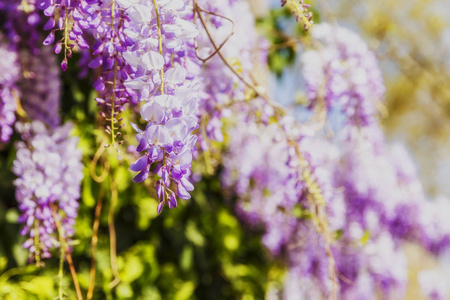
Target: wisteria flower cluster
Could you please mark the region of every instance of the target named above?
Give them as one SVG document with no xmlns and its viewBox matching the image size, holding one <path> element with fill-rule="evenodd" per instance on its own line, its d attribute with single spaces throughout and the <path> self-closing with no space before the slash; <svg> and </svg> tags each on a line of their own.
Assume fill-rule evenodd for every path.
<svg viewBox="0 0 450 300">
<path fill-rule="evenodd" d="M 78 138 L 69 136 L 72 125 L 68 123 L 54 130 L 50 129 L 42 121 L 34 121 L 30 123 L 18 123 L 17 127 L 24 141 L 17 143 L 17 156 L 14 162 L 13 171 L 18 177 L 14 183 L 16 187 L 16 197 L 22 214 L 18 220 L 26 225 L 20 233 L 28 237 L 23 246 L 28 249 L 33 256 L 46 258 L 50 256 L 50 248 L 55 247 L 60 247 L 62 241 L 58 238 L 60 233 L 66 241 L 75 234 L 73 227 L 77 215 L 78 201 L 80 194 L 80 185 L 83 175 L 81 159 L 81 151 L 77 149 Z M 61 233 L 57 231 L 56 222 L 61 222 Z M 54 213 L 59 220 L 55 220 Z"/>
<path fill-rule="evenodd" d="M 252 225 L 265 226 L 264 243 L 274 255 L 285 257 L 290 268 L 283 294 L 285 299 L 317 299 L 338 294 L 344 299 L 375 299 L 377 292 L 387 299 L 403 299 L 408 279 L 407 260 L 402 244 L 413 241 L 434 254 L 444 253 L 448 247 L 448 223 L 442 219 L 446 211 L 437 212 L 438 206 L 426 199 L 410 156 L 401 146 L 388 147 L 376 120 L 376 101 L 380 101 L 384 91 L 382 79 L 373 54 L 355 34 L 346 29 L 324 24 L 313 29 L 312 36 L 321 43 L 321 50 L 308 50 L 302 55 L 303 69 L 312 105 L 320 105 L 318 101 L 324 101 L 327 110 L 340 109 L 348 120 L 335 139 L 331 140 L 304 127 L 298 127 L 282 118 L 275 124 L 257 123 L 251 108 L 242 108 L 232 111 L 237 124 L 245 124 L 245 128 L 238 125 L 230 131 L 229 150 L 224 159 L 223 183 L 234 189 L 238 199 L 237 210 L 242 219 Z M 428 286 L 438 299 L 444 299 L 443 288 Z M 324 207 L 325 222 L 321 221 L 320 206 Z M 347 44 L 350 37 L 357 39 L 357 43 Z M 264 109 L 259 115 L 264 116 Z"/>
<path fill-rule="evenodd" d="M 81 161 L 81 151 L 77 149 L 78 138 L 69 136 L 72 126 L 69 122 L 61 126 L 60 107 L 62 83 L 56 57 L 49 46 L 42 45 L 39 29 L 41 18 L 35 10 L 37 3 L 31 3 L 13 1 L 1 7 L 0 13 L 4 16 L 8 33 L 3 39 L 1 79 L 2 94 L 1 102 L 6 104 L 2 110 L 9 127 L 2 124 L 2 134 L 11 135 L 16 118 L 16 110 L 19 119 L 15 126 L 22 139 L 16 143 L 17 154 L 13 166 L 13 172 L 18 177 L 14 182 L 16 189 L 16 196 L 21 214 L 18 221 L 24 224 L 21 234 L 28 237 L 23 246 L 29 250 L 32 257 L 38 264 L 41 258 L 50 257 L 52 248 L 62 246 L 60 236 L 68 243 L 74 234 L 74 226 L 77 212 L 83 168 Z M 59 233 L 56 224 L 60 224 Z"/>
<path fill-rule="evenodd" d="M 132 74 L 124 85 L 137 91 L 140 100 L 144 102 L 140 110 L 141 117 L 148 123 L 144 132 L 133 124 L 137 132 L 138 152 L 144 151 L 144 155 L 131 165 L 129 169 L 140 172 L 134 179 L 135 182 L 142 182 L 149 176 L 151 165 L 156 164 L 156 172 L 161 179 L 156 182 L 156 192 L 160 202 L 158 209 L 159 214 L 167 200 L 170 209 L 177 206 L 176 196 L 182 199 L 189 199 L 193 186 L 188 179 L 194 149 L 197 137 L 191 133 L 198 128 L 198 121 L 196 115 L 196 109 L 198 105 L 198 97 L 196 93 L 198 85 L 193 74 L 189 74 L 188 66 L 195 63 L 193 59 L 193 39 L 197 36 L 198 31 L 193 23 L 186 20 L 192 13 L 192 7 L 181 1 L 146 1 L 133 3 L 129 0 L 123 3 L 125 11 L 134 25 L 124 32 L 133 42 L 133 46 L 128 48 L 124 56 L 125 60 L 132 67 Z M 176 185 L 176 194 L 171 188 L 171 181 Z"/>
<path fill-rule="evenodd" d="M 0 56 L 4 58 L 0 61 L 0 142 L 4 143 L 8 142 L 13 131 L 12 127 L 16 119 L 15 113 L 16 107 L 16 99 L 18 96 L 18 90 L 16 84 L 20 74 L 20 69 L 18 63 L 18 54 L 13 50 L 8 49 L 8 45 L 3 41 L 0 47 Z M 0 39 L 2 39 L 1 34 Z"/>
<path fill-rule="evenodd" d="M 367 46 L 358 35 L 348 29 L 324 23 L 315 26 L 311 33 L 316 48 L 307 50 L 302 56 L 303 72 L 306 84 L 306 91 L 311 107 L 328 110 L 332 107 L 336 107 L 349 117 L 348 122 L 360 126 L 364 126 L 376 122 L 377 102 L 381 102 L 385 90 L 382 78 L 375 55 Z"/>
<path fill-rule="evenodd" d="M 133 172 L 133 181 L 145 187 L 159 201 L 156 210 L 160 215 L 166 203 L 170 209 L 178 207 L 178 199 L 190 200 L 195 184 L 203 175 L 220 175 L 222 193 L 237 200 L 232 208 L 245 226 L 263 229 L 262 242 L 270 256 L 278 258 L 287 268 L 283 286 L 278 292 L 280 299 L 318 299 L 335 297 L 345 299 L 399 299 L 404 297 L 408 278 L 405 244 L 414 243 L 436 258 L 446 253 L 450 245 L 449 201 L 445 199 L 428 200 L 409 153 L 401 146 L 387 143 L 377 119 L 379 108 L 385 92 L 383 78 L 375 55 L 357 34 L 336 24 L 313 24 L 309 6 L 302 0 L 282 0 L 281 5 L 286 6 L 310 33 L 309 42 L 301 56 L 302 73 L 310 110 L 337 114 L 346 121 L 331 137 L 312 123 L 299 121 L 294 113 L 271 100 L 266 91 L 268 84 L 257 75 L 266 63 L 269 43 L 258 35 L 249 2 L 238 0 L 18 0 L 0 2 L 1 25 L 0 42 L 0 139 L 2 146 L 14 138 L 17 152 L 12 168 L 22 230 L 26 239 L 23 245 L 36 261 L 50 257 L 52 248 L 70 247 L 76 221 L 83 175 L 90 173 L 100 188 L 99 199 L 103 196 L 107 183 L 111 189 L 108 223 L 111 236 L 111 266 L 115 264 L 114 200 L 118 198 L 116 172 L 102 154 L 106 147 Z M 72 125 L 60 111 L 63 94 L 60 66 L 68 83 L 79 68 L 94 93 L 73 92 L 79 98 L 93 99 L 101 117 L 95 121 L 107 133 L 97 137 L 110 141 L 94 153 L 90 169 L 84 167 L 77 137 L 70 136 Z M 447 289 L 433 282 L 433 271 L 419 277 L 428 299 L 444 299 Z M 94 227 L 93 250 L 97 242 L 101 205 L 100 199 Z M 105 176 L 93 176 L 99 168 Z M 136 147 L 128 140 L 137 139 Z M 125 151 L 120 145 L 129 143 Z"/>
</svg>

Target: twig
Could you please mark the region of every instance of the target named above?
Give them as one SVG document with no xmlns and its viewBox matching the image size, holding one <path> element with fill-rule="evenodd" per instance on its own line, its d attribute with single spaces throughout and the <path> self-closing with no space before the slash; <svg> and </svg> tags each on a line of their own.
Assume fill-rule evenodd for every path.
<svg viewBox="0 0 450 300">
<path fill-rule="evenodd" d="M 87 295 L 87 300 L 92 300 L 95 285 L 96 263 L 96 252 L 98 240 L 98 234 L 99 224 L 101 211 L 103 203 L 103 197 L 104 193 L 102 185 L 100 185 L 99 195 L 98 197 L 97 204 L 95 210 L 95 217 L 93 225 L 93 233 L 91 241 L 91 258 L 90 277 L 88 290 Z"/>
<path fill-rule="evenodd" d="M 252 83 L 248 81 L 239 74 L 228 61 L 224 56 L 220 50 L 211 34 L 201 13 L 202 11 L 205 12 L 205 10 L 198 5 L 197 0 L 193 0 L 193 4 L 194 16 L 198 15 L 201 23 L 204 28 L 211 43 L 215 49 L 217 53 L 226 66 L 231 70 L 233 74 L 237 76 L 239 80 L 241 80 L 246 86 L 254 91 L 256 96 L 259 96 L 272 106 L 276 108 L 284 111 L 284 107 L 273 101 L 268 97 L 268 95 L 261 91 L 261 89 L 256 86 Z"/>
<path fill-rule="evenodd" d="M 58 209 L 56 205 L 52 204 L 51 206 L 52 208 L 52 212 L 53 218 L 59 234 L 63 243 L 59 246 L 64 248 L 66 258 L 69 265 L 69 267 L 73 281 L 77 296 L 77 300 L 83 300 L 83 298 L 80 287 L 78 281 L 77 275 L 70 252 L 67 246 L 67 241 L 64 239 L 63 234 L 63 229 L 61 226 L 60 220 L 58 218 L 56 214 L 57 209 Z"/>
<path fill-rule="evenodd" d="M 102 155 L 106 148 L 105 147 L 106 143 L 107 142 L 103 141 L 95 153 L 90 165 L 90 172 L 92 179 L 98 183 L 102 183 L 104 181 L 108 174 L 109 169 L 108 167 L 99 175 L 96 174 L 96 168 L 98 161 Z"/>
<path fill-rule="evenodd" d="M 108 225 L 110 237 L 110 262 L 112 271 L 114 278 L 112 282 L 110 282 L 109 286 L 112 290 L 120 281 L 120 279 L 117 264 L 117 260 L 116 237 L 116 233 L 114 223 L 114 209 L 116 205 L 118 197 L 118 193 L 117 188 L 115 181 L 112 176 L 110 176 L 111 184 L 110 182 L 111 190 L 111 200 L 108 215 Z"/>
<path fill-rule="evenodd" d="M 60 246 L 60 260 L 58 276 L 58 294 L 59 300 L 63 300 L 63 291 L 62 284 L 63 278 L 64 260 L 64 248 Z M 59 234 L 60 245 L 62 245 L 63 241 L 62 240 L 62 236 L 63 235 Z"/>
<path fill-rule="evenodd" d="M 337 299 L 337 294 L 338 284 L 336 278 L 336 266 L 333 254 L 331 248 L 332 240 L 329 234 L 328 229 L 325 218 L 323 215 L 324 211 L 325 201 L 319 186 L 318 185 L 311 176 L 313 173 L 307 161 L 303 156 L 299 148 L 298 143 L 290 140 L 290 143 L 295 149 L 297 155 L 299 159 L 300 165 L 304 170 L 302 176 L 305 181 L 307 189 L 313 201 L 311 201 L 313 206 L 312 215 L 317 227 L 318 231 L 321 232 L 325 240 L 325 251 L 328 259 L 329 275 L 331 280 L 333 284 L 332 293 L 332 299 Z"/>
<path fill-rule="evenodd" d="M 222 48 L 228 41 L 234 33 L 235 31 L 235 24 L 233 20 L 225 16 L 209 11 L 199 8 L 202 11 L 208 14 L 217 16 L 226 20 L 227 20 L 232 23 L 232 28 L 231 32 L 218 48 L 206 58 L 201 58 L 198 53 L 198 46 L 197 41 L 198 40 L 194 39 L 194 46 L 197 58 L 201 60 L 204 64 L 206 62 L 218 53 Z M 194 19 L 195 17 L 195 9 L 194 11 Z"/>
<path fill-rule="evenodd" d="M 305 177 L 305 171 L 303 175 L 307 184 L 308 190 L 314 200 L 316 207 L 315 212 L 318 221 L 317 223 L 318 231 L 322 232 L 324 236 L 326 244 L 326 249 L 325 249 L 329 262 L 329 268 L 330 278 L 333 283 L 333 299 L 336 299 L 337 291 L 337 283 L 335 269 L 335 263 L 331 248 L 331 239 L 328 232 L 327 227 L 322 215 L 323 211 L 324 201 L 320 189 L 312 179 L 306 176 Z M 197 0 L 193 0 L 194 20 L 197 14 L 204 29 L 207 35 L 216 52 L 224 63 L 246 86 L 254 91 L 256 96 L 258 96 L 265 100 L 271 106 L 285 112 L 285 108 L 272 100 L 256 86 L 242 77 L 227 60 L 221 52 L 210 32 L 202 15 L 201 12 L 211 13 L 206 11 L 199 6 Z M 292 141 L 287 137 L 289 143 L 293 144 L 300 160 L 301 166 L 305 168 L 305 170 L 312 174 L 312 172 L 306 160 L 303 158 L 296 142 Z"/>
</svg>

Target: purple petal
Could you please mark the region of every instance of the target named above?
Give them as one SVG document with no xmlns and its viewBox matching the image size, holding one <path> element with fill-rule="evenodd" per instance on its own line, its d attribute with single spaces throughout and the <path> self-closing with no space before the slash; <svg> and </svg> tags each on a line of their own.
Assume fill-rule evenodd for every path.
<svg viewBox="0 0 450 300">
<path fill-rule="evenodd" d="M 91 68 L 96 68 L 100 66 L 101 64 L 102 66 L 103 60 L 101 56 L 98 56 L 87 65 Z"/>
<path fill-rule="evenodd" d="M 147 167 L 148 163 L 148 157 L 149 156 L 145 155 L 143 156 L 134 162 L 130 165 L 130 170 L 137 172 L 144 170 Z"/>
<path fill-rule="evenodd" d="M 184 188 L 188 191 L 193 191 L 194 189 L 194 187 L 190 181 L 189 181 L 184 177 L 182 177 L 180 181 Z"/>
<path fill-rule="evenodd" d="M 82 36 L 78 36 L 76 40 L 78 44 L 78 46 L 82 49 L 89 49 L 89 45 L 88 44 Z"/>
<path fill-rule="evenodd" d="M 172 177 L 176 180 L 180 180 L 182 178 L 183 174 L 183 172 L 181 170 L 179 165 L 175 165 L 174 167 L 173 165 L 172 173 Z"/>
<path fill-rule="evenodd" d="M 61 52 L 62 48 L 62 44 L 60 41 L 56 43 L 54 48 L 54 52 L 57 54 L 59 54 Z"/>
<path fill-rule="evenodd" d="M 164 206 L 164 202 L 160 202 L 158 205 L 157 209 L 157 213 L 160 214 Z"/>
<path fill-rule="evenodd" d="M 156 186 L 156 191 L 158 199 L 162 202 L 164 201 L 164 188 L 163 184 L 161 180 L 158 180 Z"/>
<path fill-rule="evenodd" d="M 176 197 L 174 192 L 171 192 L 170 196 L 169 194 L 168 204 L 170 209 L 175 208 L 173 207 L 177 207 L 177 202 Z"/>
<path fill-rule="evenodd" d="M 52 16 L 54 12 L 55 8 L 55 7 L 56 6 L 52 5 L 48 7 L 44 10 L 44 15 L 48 17 Z"/>
<path fill-rule="evenodd" d="M 46 38 L 43 43 L 45 45 L 49 45 L 53 43 L 55 39 L 55 35 L 54 31 L 51 31 L 49 35 Z"/>
<path fill-rule="evenodd" d="M 134 177 L 133 181 L 136 183 L 142 182 L 147 179 L 149 175 L 149 171 L 146 169 L 144 170 L 143 170 Z"/>
<path fill-rule="evenodd" d="M 137 152 L 140 152 L 144 150 L 148 147 L 148 144 L 145 138 L 142 137 L 139 142 L 139 144 L 136 149 Z M 140 134 L 137 136 L 141 136 Z"/>
<path fill-rule="evenodd" d="M 187 200 L 191 198 L 191 196 L 182 185 L 182 184 L 179 183 L 177 187 L 177 193 L 178 197 L 182 199 Z"/>
<path fill-rule="evenodd" d="M 44 26 L 44 30 L 48 30 L 52 29 L 55 25 L 55 20 L 54 18 L 50 18 L 46 23 Z"/>
<path fill-rule="evenodd" d="M 83 15 L 76 9 L 74 9 L 73 12 L 73 19 L 77 21 L 81 20 L 83 19 Z"/>
<path fill-rule="evenodd" d="M 61 64 L 61 67 L 64 73 L 67 69 L 68 67 L 68 64 L 67 59 L 64 59 Z"/>
</svg>

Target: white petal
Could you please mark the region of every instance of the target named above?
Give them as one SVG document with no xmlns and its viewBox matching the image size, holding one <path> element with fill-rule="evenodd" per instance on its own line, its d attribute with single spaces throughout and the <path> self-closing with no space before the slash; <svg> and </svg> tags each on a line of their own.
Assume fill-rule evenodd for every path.
<svg viewBox="0 0 450 300">
<path fill-rule="evenodd" d="M 164 41 L 164 45 L 169 49 L 175 49 L 177 51 L 180 46 L 181 46 L 182 42 L 180 39 L 176 39 L 177 38 L 173 39 L 165 39 Z"/>
<path fill-rule="evenodd" d="M 152 18 L 152 10 L 148 7 L 144 5 L 138 4 L 134 4 L 136 5 L 131 6 L 128 11 L 129 15 L 131 21 L 138 24 L 148 24 L 151 22 Z"/>
<path fill-rule="evenodd" d="M 140 59 L 132 53 L 130 52 L 125 52 L 124 51 L 123 56 L 126 62 L 130 65 L 135 68 L 137 67 L 140 61 Z"/>
<path fill-rule="evenodd" d="M 198 34 L 199 33 L 194 24 L 191 22 L 182 19 L 178 19 L 177 18 L 176 23 L 181 26 L 182 30 L 183 31 L 179 34 L 176 34 L 176 37 L 183 40 L 189 40 L 195 38 Z"/>
<path fill-rule="evenodd" d="M 161 145 L 163 146 L 172 143 L 172 139 L 166 127 L 162 125 L 153 125 L 149 127 L 148 127 L 145 132 L 145 137 L 148 143 L 150 144 Z"/>
<path fill-rule="evenodd" d="M 121 7 L 126 9 L 130 7 L 131 5 L 136 4 L 139 2 L 136 0 L 116 0 L 116 3 Z"/>
<path fill-rule="evenodd" d="M 160 1 L 160 5 L 165 8 L 163 9 L 179 10 L 183 8 L 184 8 L 184 4 L 182 0 L 170 0 L 166 1 L 162 0 L 164 1 Z"/>
<path fill-rule="evenodd" d="M 144 89 L 143 88 L 148 85 L 148 83 L 139 78 L 134 78 L 136 79 L 132 79 L 125 81 L 124 85 L 128 88 L 136 90 Z"/>
<path fill-rule="evenodd" d="M 186 71 L 185 71 L 184 67 L 178 64 L 173 68 L 168 69 L 165 73 L 165 79 L 169 82 L 173 84 L 178 84 L 182 83 L 185 79 L 186 75 Z"/>
<path fill-rule="evenodd" d="M 160 70 L 164 65 L 164 58 L 158 53 L 154 51 L 150 51 L 150 52 L 144 54 L 142 57 L 141 61 L 143 65 L 146 70 Z"/>
<path fill-rule="evenodd" d="M 143 118 L 147 121 L 151 121 L 159 124 L 163 121 L 165 113 L 164 109 L 161 106 L 161 105 L 155 102 L 151 102 L 153 103 L 147 103 L 142 106 L 140 111 L 142 118 Z"/>
</svg>

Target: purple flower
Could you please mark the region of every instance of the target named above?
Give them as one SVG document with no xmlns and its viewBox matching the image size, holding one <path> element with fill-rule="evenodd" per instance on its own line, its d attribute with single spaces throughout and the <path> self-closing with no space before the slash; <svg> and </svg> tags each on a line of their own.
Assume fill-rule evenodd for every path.
<svg viewBox="0 0 450 300">
<path fill-rule="evenodd" d="M 338 108 L 347 116 L 349 125 L 365 126 L 376 123 L 376 102 L 381 101 L 385 90 L 382 76 L 375 55 L 361 39 L 358 35 L 349 30 L 339 26 L 323 23 L 312 28 L 312 36 L 321 46 L 306 51 L 302 54 L 303 72 L 306 83 L 307 94 L 311 108 L 319 108 L 325 105 L 325 109 Z"/>
<path fill-rule="evenodd" d="M 13 131 L 12 127 L 16 119 L 15 113 L 16 107 L 16 98 L 19 96 L 16 84 L 19 78 L 20 70 L 18 63 L 18 55 L 14 50 L 10 50 L 2 40 L 2 35 L 0 35 L 0 57 L 2 57 L 0 64 L 0 143 L 6 143 L 8 142 Z"/>
<path fill-rule="evenodd" d="M 22 135 L 23 140 L 17 143 L 17 155 L 13 165 L 13 171 L 18 177 L 14 182 L 16 189 L 16 198 L 22 213 L 19 220 L 24 226 L 21 234 L 29 237 L 23 245 L 34 255 L 39 255 L 45 258 L 50 256 L 50 248 L 59 247 L 57 230 L 52 212 L 55 207 L 61 222 L 65 239 L 70 239 L 74 233 L 73 226 L 77 215 L 78 201 L 80 194 L 80 186 L 83 175 L 83 165 L 81 161 L 82 152 L 77 149 L 78 139 L 69 136 L 72 125 L 68 123 L 52 130 L 39 120 L 31 123 L 18 123 L 17 128 Z M 33 237 L 38 234 L 38 239 Z"/>
</svg>

